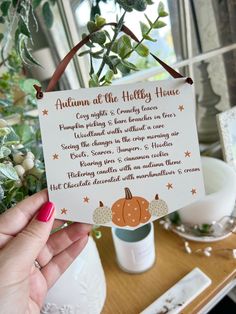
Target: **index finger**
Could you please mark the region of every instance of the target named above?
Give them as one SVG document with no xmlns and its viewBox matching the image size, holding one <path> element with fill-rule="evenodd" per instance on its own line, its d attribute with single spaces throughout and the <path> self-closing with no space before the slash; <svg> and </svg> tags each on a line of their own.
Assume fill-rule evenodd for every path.
<svg viewBox="0 0 236 314">
<path fill-rule="evenodd" d="M 38 210 L 44 203 L 48 201 L 48 194 L 46 189 L 45 189 L 27 198 L 5 212 L 0 216 L 0 233 L 10 235 L 14 235 L 22 230 L 30 221 Z"/>
</svg>

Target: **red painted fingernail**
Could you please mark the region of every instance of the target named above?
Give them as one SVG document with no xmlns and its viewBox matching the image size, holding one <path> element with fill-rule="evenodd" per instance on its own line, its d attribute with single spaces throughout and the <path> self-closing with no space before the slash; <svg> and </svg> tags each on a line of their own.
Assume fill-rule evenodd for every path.
<svg viewBox="0 0 236 314">
<path fill-rule="evenodd" d="M 36 217 L 37 220 L 43 222 L 48 222 L 52 216 L 53 213 L 55 208 L 53 203 L 52 202 L 48 202 L 43 205 L 42 206 L 39 211 L 37 216 Z"/>
</svg>

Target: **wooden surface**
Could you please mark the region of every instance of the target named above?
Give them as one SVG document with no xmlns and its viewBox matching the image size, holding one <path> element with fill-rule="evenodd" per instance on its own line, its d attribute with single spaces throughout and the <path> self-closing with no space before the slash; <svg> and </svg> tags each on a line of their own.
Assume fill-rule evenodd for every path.
<svg viewBox="0 0 236 314">
<path fill-rule="evenodd" d="M 230 281 L 236 277 L 236 260 L 223 253 L 219 253 L 209 257 L 193 254 L 190 255 L 185 252 L 182 239 L 170 231 L 166 231 L 159 224 L 157 220 L 155 223 L 155 233 L 156 253 L 157 257 L 155 265 L 148 271 L 141 274 L 128 274 L 119 269 L 116 263 L 115 254 L 111 236 L 111 232 L 110 228 L 101 227 L 102 234 L 102 238 L 96 241 L 104 269 L 107 283 L 107 299 L 102 314 L 115 314 L 119 313 L 123 314 L 135 314 L 139 313 L 194 268 L 198 267 L 211 278 L 212 284 L 206 290 L 181 312 L 184 314 L 193 314 L 198 312 L 216 294 Z M 189 242 L 192 249 L 203 248 L 210 245 L 214 248 L 236 248 L 236 235 L 232 235 L 225 240 L 213 243 L 199 243 Z"/>
</svg>

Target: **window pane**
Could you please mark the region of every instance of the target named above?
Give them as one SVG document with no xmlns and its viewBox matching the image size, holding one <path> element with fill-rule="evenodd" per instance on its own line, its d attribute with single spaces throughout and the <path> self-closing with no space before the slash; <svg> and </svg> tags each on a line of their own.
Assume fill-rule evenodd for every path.
<svg viewBox="0 0 236 314">
<path fill-rule="evenodd" d="M 54 43 L 52 43 L 55 47 L 57 51 L 58 55 L 61 61 L 65 56 L 66 56 L 70 49 L 69 47 L 67 35 L 60 15 L 59 10 L 57 5 L 56 4 L 53 8 L 54 21 L 53 25 L 49 30 L 53 39 Z M 67 67 L 65 71 L 65 74 L 71 88 L 78 88 L 79 86 L 78 80 L 76 74 L 75 68 L 72 60 Z"/>
<path fill-rule="evenodd" d="M 172 24 L 170 21 L 170 16 L 164 18 L 163 20 L 167 25 L 161 29 L 152 31 L 151 36 L 158 41 L 157 42 L 145 41 L 145 45 L 149 47 L 150 51 L 169 64 L 176 62 L 176 54 L 174 48 L 171 28 Z M 147 23 L 144 13 L 148 16 L 151 21 L 155 21 L 158 14 L 158 8 L 159 1 L 155 0 L 153 5 L 147 7 L 145 12 L 134 11 L 126 14 L 125 25 L 132 30 L 135 35 L 139 38 L 141 38 L 140 21 Z M 90 18 L 91 7 L 91 3 L 89 0 L 85 0 L 81 3 L 79 0 L 74 7 L 75 21 L 76 19 L 77 27 L 80 37 L 83 32 L 87 32 L 86 25 Z M 117 15 L 121 15 L 119 7 L 111 0 L 106 2 L 100 1 L 99 5 L 102 16 L 106 18 L 107 22 L 113 22 L 117 20 Z M 138 66 L 139 69 L 145 69 L 159 66 L 155 60 L 151 56 L 147 58 L 143 58 L 135 53 L 128 60 Z M 94 67 L 97 71 L 100 62 L 99 60 L 94 60 Z M 168 4 L 168 0 L 164 0 L 163 2 L 167 11 L 169 12 Z M 88 62 L 88 56 L 85 56 L 86 62 Z"/>
<path fill-rule="evenodd" d="M 233 0 L 218 1 L 206 0 L 190 0 L 190 13 L 192 24 L 193 54 L 195 55 L 222 47 L 236 42 L 236 27 L 235 23 L 236 19 L 236 2 Z"/>
<path fill-rule="evenodd" d="M 160 71 L 162 72 L 158 72 L 157 74 L 153 76 L 148 79 L 149 81 L 153 81 L 169 79 L 173 79 L 171 75 L 166 71 Z M 189 75 L 189 68 L 190 67 L 186 66 L 184 67 L 183 67 L 179 69 L 175 68 L 175 70 L 182 74 L 183 76 L 188 77 Z"/>
</svg>

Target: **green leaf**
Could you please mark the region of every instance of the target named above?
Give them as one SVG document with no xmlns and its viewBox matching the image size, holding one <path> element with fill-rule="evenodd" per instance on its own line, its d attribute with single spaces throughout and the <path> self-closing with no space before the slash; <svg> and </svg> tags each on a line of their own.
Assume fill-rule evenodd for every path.
<svg viewBox="0 0 236 314">
<path fill-rule="evenodd" d="M 43 0 L 33 0 L 32 3 L 33 9 L 35 9 L 39 6 L 42 1 Z"/>
<path fill-rule="evenodd" d="M 149 28 L 145 23 L 141 22 L 140 23 L 140 24 L 142 35 L 144 35 L 149 32 Z"/>
<path fill-rule="evenodd" d="M 0 163 L 0 173 L 7 178 L 13 180 L 18 180 L 19 178 L 17 173 L 15 169 L 11 166 L 6 164 Z"/>
<path fill-rule="evenodd" d="M 118 40 L 115 40 L 113 44 L 112 43 L 111 51 L 115 53 L 117 53 Z M 105 46 L 107 49 L 111 46 L 111 42 L 107 42 L 109 43 L 105 44 Z"/>
<path fill-rule="evenodd" d="M 116 0 L 119 5 L 126 11 L 128 12 L 132 12 L 133 8 L 132 8 L 134 3 L 136 0 L 135 1 L 131 1 L 131 4 L 128 4 L 127 1 L 123 0 Z"/>
<path fill-rule="evenodd" d="M 92 52 L 91 55 L 92 57 L 98 59 L 102 59 L 102 55 L 100 54 L 103 54 L 104 50 L 105 49 L 102 49 L 96 52 Z"/>
<path fill-rule="evenodd" d="M 14 128 L 16 132 L 16 133 L 20 138 L 21 142 L 24 144 L 32 140 L 33 136 L 33 131 L 31 127 L 28 125 L 24 124 L 22 125 L 18 125 L 14 126 Z"/>
<path fill-rule="evenodd" d="M 122 63 L 120 62 L 117 66 L 118 70 L 123 74 L 126 75 L 130 73 L 130 69 Z"/>
<path fill-rule="evenodd" d="M 4 127 L 0 128 L 0 137 L 4 137 L 10 133 L 11 131 L 12 130 L 8 127 Z"/>
<path fill-rule="evenodd" d="M 154 42 L 158 41 L 157 40 L 153 38 L 148 35 L 143 35 L 143 38 L 150 41 Z"/>
<path fill-rule="evenodd" d="M 114 58 L 111 57 L 113 56 L 109 56 L 105 55 L 104 54 L 103 59 L 106 65 L 107 64 L 111 70 L 113 70 L 114 73 L 116 73 L 118 72 L 115 72 L 115 68 L 114 64 L 113 60 L 114 62 Z M 118 60 L 119 60 L 116 56 L 115 58 Z"/>
<path fill-rule="evenodd" d="M 0 23 L 3 24 L 5 23 L 5 18 L 2 16 L 0 16 Z"/>
<path fill-rule="evenodd" d="M 91 41 L 100 45 L 103 45 L 106 41 L 106 36 L 104 31 L 99 31 L 95 33 L 92 33 L 91 36 Z"/>
<path fill-rule="evenodd" d="M 18 2 L 18 0 L 12 0 L 12 4 L 14 8 L 15 8 Z"/>
<path fill-rule="evenodd" d="M 112 56 L 109 56 L 107 59 L 105 55 L 104 57 L 104 60 L 107 65 L 108 65 L 111 70 L 113 70 L 114 74 L 117 74 L 118 73 L 117 68 L 116 68 L 119 63 L 120 65 L 121 59 L 114 55 L 110 55 Z M 110 66 L 108 62 L 108 60 L 110 62 Z"/>
<path fill-rule="evenodd" d="M 0 159 L 8 156 L 11 154 L 11 150 L 7 147 L 3 146 L 1 146 L 0 151 Z"/>
<path fill-rule="evenodd" d="M 91 79 L 89 81 L 89 87 L 98 87 L 99 86 L 99 82 L 97 74 L 92 74 Z"/>
<path fill-rule="evenodd" d="M 151 5 L 155 3 L 151 0 L 146 0 L 147 4 L 150 5 Z"/>
<path fill-rule="evenodd" d="M 164 5 L 162 1 L 161 0 L 158 6 L 158 14 L 160 15 L 161 12 L 165 11 Z"/>
<path fill-rule="evenodd" d="M 111 41 L 111 37 L 108 31 L 106 30 L 104 30 L 104 31 L 106 35 L 109 40 L 110 41 Z"/>
<path fill-rule="evenodd" d="M 52 6 L 53 5 L 54 6 L 56 4 L 57 0 L 49 0 Z"/>
<path fill-rule="evenodd" d="M 17 13 L 20 14 L 24 15 L 23 14 L 25 13 L 26 9 L 25 1 L 18 1 L 17 9 Z"/>
<path fill-rule="evenodd" d="M 135 49 L 136 52 L 142 57 L 147 57 L 149 55 L 149 51 L 148 47 L 142 44 L 139 44 Z"/>
<path fill-rule="evenodd" d="M 164 17 L 168 16 L 168 14 L 165 10 L 165 9 L 164 5 L 161 1 L 158 6 L 158 14 L 160 17 Z"/>
<path fill-rule="evenodd" d="M 95 22 L 91 21 L 90 20 L 87 24 L 87 26 L 89 33 L 91 33 L 97 30 L 97 26 Z"/>
<path fill-rule="evenodd" d="M 105 81 L 110 82 L 112 81 L 114 74 L 114 72 L 110 69 L 106 72 L 105 77 Z"/>
<path fill-rule="evenodd" d="M 4 37 L 4 34 L 0 33 L 0 43 L 3 39 Z"/>
<path fill-rule="evenodd" d="M 146 10 L 147 4 L 146 0 L 136 0 L 133 7 L 138 11 L 144 11 Z"/>
<path fill-rule="evenodd" d="M 29 94 L 34 97 L 35 95 L 35 89 L 33 85 L 35 85 L 35 84 L 40 86 L 40 82 L 37 80 L 29 78 L 30 79 L 25 79 L 19 80 L 19 84 L 18 82 L 20 88 L 25 94 Z"/>
<path fill-rule="evenodd" d="M 53 15 L 48 1 L 44 3 L 42 8 L 42 12 L 44 20 L 45 23 L 48 28 L 51 28 L 53 24 Z"/>
<path fill-rule="evenodd" d="M 175 212 L 174 212 L 168 215 L 168 216 L 172 223 L 177 225 L 181 224 L 181 221 L 179 213 L 177 211 Z"/>
<path fill-rule="evenodd" d="M 198 231 L 201 233 L 206 234 L 208 234 L 212 233 L 212 225 L 208 224 L 202 224 L 202 225 L 198 227 Z"/>
<path fill-rule="evenodd" d="M 21 191 L 16 191 L 15 196 L 15 200 L 17 203 L 23 200 L 25 197 L 24 193 Z"/>
<path fill-rule="evenodd" d="M 34 58 L 29 51 L 27 46 L 26 45 L 25 40 L 23 43 L 23 49 L 25 57 L 33 64 L 40 66 L 41 66 Z"/>
<path fill-rule="evenodd" d="M 164 17 L 168 16 L 168 13 L 164 11 L 159 14 L 160 17 Z"/>
<path fill-rule="evenodd" d="M 17 28 L 15 32 L 14 45 L 15 43 L 15 49 L 18 55 L 20 56 L 20 50 L 19 52 L 20 48 L 19 50 L 20 40 L 21 34 L 18 28 Z"/>
<path fill-rule="evenodd" d="M 156 29 L 158 29 L 166 26 L 166 23 L 162 21 L 159 20 L 157 21 L 153 24 L 153 28 Z"/>
<path fill-rule="evenodd" d="M 143 38 L 150 41 L 155 42 L 156 42 L 156 39 L 154 39 L 148 35 L 149 29 L 150 31 L 149 27 L 145 24 L 146 23 L 140 22 L 141 30 Z"/>
<path fill-rule="evenodd" d="M 86 50 L 77 55 L 80 57 L 85 55 L 91 52 L 89 51 L 91 50 Z"/>
<path fill-rule="evenodd" d="M 95 22 L 97 27 L 101 27 L 102 26 L 106 23 L 106 19 L 97 14 L 95 16 Z"/>
<path fill-rule="evenodd" d="M 32 27 L 35 28 L 35 32 L 38 32 L 38 24 L 35 14 L 34 9 L 32 5 L 30 5 L 30 19 Z"/>
<path fill-rule="evenodd" d="M 123 73 L 125 75 L 129 74 L 131 70 L 135 71 L 139 70 L 138 69 L 135 65 L 131 63 L 126 60 L 121 60 L 119 64 L 118 63 L 117 67 L 121 73 Z"/>
<path fill-rule="evenodd" d="M 118 55 L 123 59 L 126 58 L 130 56 L 130 52 L 132 48 L 130 37 L 126 35 L 123 35 L 118 39 L 117 44 L 117 51 Z"/>
<path fill-rule="evenodd" d="M 125 66 L 131 70 L 137 71 L 138 69 L 133 63 L 129 62 L 126 60 L 121 60 L 121 63 Z"/>
<path fill-rule="evenodd" d="M 148 22 L 149 24 L 151 28 L 153 24 L 146 14 L 144 14 L 146 19 L 147 19 Z"/>
<path fill-rule="evenodd" d="M 18 28 L 20 32 L 21 33 L 25 35 L 30 38 L 31 36 L 30 31 L 27 24 L 25 22 L 22 17 L 23 16 L 20 16 L 18 24 Z"/>
<path fill-rule="evenodd" d="M 2 15 L 5 16 L 7 16 L 8 15 L 8 11 L 10 7 L 11 3 L 11 1 L 3 1 L 0 6 L 1 12 L 2 10 Z"/>
<path fill-rule="evenodd" d="M 19 142 L 19 138 L 18 136 L 12 128 L 8 128 L 10 129 L 10 131 L 4 138 L 4 144 L 9 146 L 10 145 L 18 144 Z"/>
</svg>

